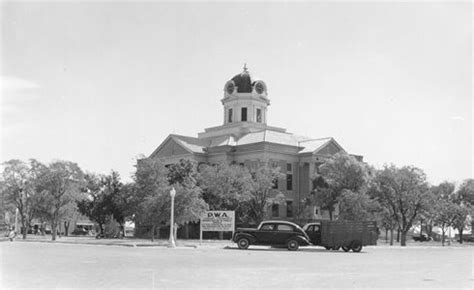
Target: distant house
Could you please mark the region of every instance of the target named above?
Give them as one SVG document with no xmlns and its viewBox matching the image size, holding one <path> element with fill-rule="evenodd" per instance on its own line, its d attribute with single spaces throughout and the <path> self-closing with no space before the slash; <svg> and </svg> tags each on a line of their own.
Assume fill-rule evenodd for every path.
<svg viewBox="0 0 474 290">
<path fill-rule="evenodd" d="M 268 108 L 270 104 L 266 82 L 259 80 L 253 80 L 245 66 L 243 72 L 236 75 L 225 83 L 222 101 L 223 109 L 223 125 L 207 128 L 195 137 L 170 134 L 148 158 L 163 160 L 167 164 L 177 163 L 181 159 L 189 159 L 201 163 L 215 164 L 222 162 L 240 164 L 249 168 L 251 172 L 260 164 L 265 163 L 275 167 L 279 167 L 286 177 L 279 179 L 276 185 L 279 191 L 285 194 L 286 204 L 274 204 L 269 211 L 269 218 L 274 218 L 292 220 L 295 215 L 295 209 L 299 207 L 302 200 L 309 196 L 312 186 L 311 178 L 318 172 L 318 167 L 337 152 L 347 152 L 333 137 L 317 138 L 311 138 L 289 133 L 283 128 L 274 127 L 267 125 Z M 314 207 L 314 218 L 328 218 L 328 213 Z M 362 156 L 354 156 L 362 162 Z"/>
</svg>

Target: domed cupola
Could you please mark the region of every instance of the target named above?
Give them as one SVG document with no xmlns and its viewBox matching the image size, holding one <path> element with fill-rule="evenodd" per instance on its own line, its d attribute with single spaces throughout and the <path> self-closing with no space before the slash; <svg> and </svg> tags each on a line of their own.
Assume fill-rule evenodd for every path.
<svg viewBox="0 0 474 290">
<path fill-rule="evenodd" d="M 245 64 L 242 72 L 234 76 L 231 80 L 227 81 L 224 88 L 224 97 L 238 96 L 240 93 L 240 97 L 241 96 L 249 94 L 254 94 L 266 98 L 267 94 L 267 88 L 264 82 L 260 80 L 252 81 L 252 78 Z"/>
<path fill-rule="evenodd" d="M 251 77 L 245 65 L 244 67 L 244 71 L 241 73 L 233 77 L 231 80 L 236 87 L 238 93 L 251 93 L 253 88 L 252 84 Z"/>
<path fill-rule="evenodd" d="M 224 107 L 224 124 L 236 123 L 241 122 L 266 124 L 267 111 L 267 107 L 270 103 L 267 97 L 267 88 L 265 83 L 260 80 L 253 81 L 247 68 L 244 64 L 243 72 L 235 76 L 230 80 L 226 82 L 224 89 L 224 97 L 222 100 Z"/>
</svg>

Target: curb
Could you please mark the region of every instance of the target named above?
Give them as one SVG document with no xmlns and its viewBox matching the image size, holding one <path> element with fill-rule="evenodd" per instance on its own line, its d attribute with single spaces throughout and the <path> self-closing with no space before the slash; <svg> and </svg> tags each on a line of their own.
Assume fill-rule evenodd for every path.
<svg viewBox="0 0 474 290">
<path fill-rule="evenodd" d="M 168 248 L 168 244 L 154 244 L 132 243 L 96 243 L 78 242 L 76 241 L 72 242 L 64 241 L 40 240 L 29 240 L 17 239 L 12 242 L 41 243 L 62 244 L 79 245 L 102 246 L 112 246 L 131 247 L 138 248 L 136 247 L 146 248 L 159 247 Z M 177 245 L 176 248 L 186 248 L 190 249 L 191 248 L 196 249 L 200 247 L 196 245 L 186 244 L 183 245 Z M 1 239 L 0 242 L 5 242 L 9 241 L 9 239 Z"/>
</svg>

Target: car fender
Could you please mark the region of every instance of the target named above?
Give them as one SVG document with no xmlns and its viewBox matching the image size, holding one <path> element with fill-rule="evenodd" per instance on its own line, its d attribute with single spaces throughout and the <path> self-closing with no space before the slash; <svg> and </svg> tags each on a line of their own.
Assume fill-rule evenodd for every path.
<svg viewBox="0 0 474 290">
<path fill-rule="evenodd" d="M 234 238 L 234 242 L 236 242 L 242 237 L 248 238 L 251 244 L 255 243 L 255 242 L 257 239 L 253 235 L 246 233 L 237 233 Z"/>
<path fill-rule="evenodd" d="M 286 243 L 289 243 L 287 242 L 293 239 L 296 239 L 299 243 L 301 245 L 311 245 L 311 244 L 305 237 L 298 235 L 296 236 L 294 236 L 288 239 L 287 239 Z"/>
</svg>

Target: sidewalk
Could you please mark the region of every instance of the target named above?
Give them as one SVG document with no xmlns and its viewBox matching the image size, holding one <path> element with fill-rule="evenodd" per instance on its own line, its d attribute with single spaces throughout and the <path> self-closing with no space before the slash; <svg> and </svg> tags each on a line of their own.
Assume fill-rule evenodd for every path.
<svg viewBox="0 0 474 290">
<path fill-rule="evenodd" d="M 167 247 L 169 244 L 168 239 L 157 239 L 153 242 L 149 239 L 142 239 L 130 237 L 122 239 L 97 239 L 92 236 L 88 236 L 84 237 L 80 236 L 61 236 L 61 238 L 57 237 L 56 241 L 52 241 L 50 235 L 40 236 L 32 235 L 28 235 L 25 241 L 20 235 L 15 238 L 14 242 L 32 242 L 55 243 L 72 244 L 95 245 L 108 245 L 113 246 L 136 247 Z M 203 240 L 201 244 L 199 240 L 184 240 L 178 239 L 176 242 L 176 246 L 181 248 L 185 247 L 192 248 L 202 248 L 206 247 L 223 248 L 234 244 L 229 240 Z M 0 242 L 9 241 L 7 237 L 0 237 Z"/>
</svg>

